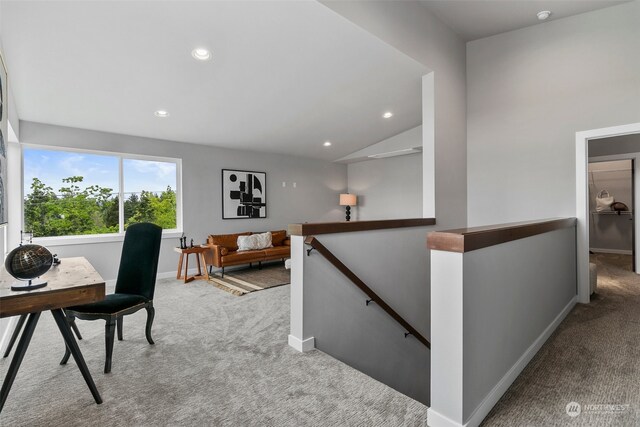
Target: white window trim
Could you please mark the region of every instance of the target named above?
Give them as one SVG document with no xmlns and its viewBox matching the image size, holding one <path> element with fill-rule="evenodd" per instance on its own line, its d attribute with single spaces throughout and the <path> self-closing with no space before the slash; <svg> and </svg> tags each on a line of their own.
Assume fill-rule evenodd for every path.
<svg viewBox="0 0 640 427">
<path fill-rule="evenodd" d="M 92 154 L 117 157 L 119 164 L 119 200 L 124 201 L 124 190 L 123 186 L 124 180 L 123 161 L 130 159 L 173 163 L 176 164 L 176 229 L 163 230 L 162 239 L 180 237 L 183 233 L 182 165 L 182 158 L 175 158 L 106 151 L 34 144 L 22 144 L 20 146 L 21 162 L 21 219 L 22 229 L 24 229 L 24 148 L 67 152 Z M 34 237 L 32 242 L 46 246 L 60 246 L 120 242 L 124 240 L 124 203 L 119 203 L 119 229 L 123 232 L 103 234 L 41 237 Z"/>
</svg>

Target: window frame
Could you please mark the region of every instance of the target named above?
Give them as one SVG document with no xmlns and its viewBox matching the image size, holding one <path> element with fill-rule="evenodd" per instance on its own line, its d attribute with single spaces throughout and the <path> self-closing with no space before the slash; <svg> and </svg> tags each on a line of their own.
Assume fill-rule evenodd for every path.
<svg viewBox="0 0 640 427">
<path fill-rule="evenodd" d="M 24 201 L 25 197 L 24 182 L 24 149 L 33 149 L 108 156 L 117 158 L 119 167 L 118 177 L 119 217 L 119 233 L 40 237 L 34 237 L 32 242 L 46 246 L 59 246 L 119 242 L 123 241 L 125 233 L 124 226 L 124 160 L 139 160 L 172 163 L 176 165 L 176 229 L 162 229 L 162 238 L 173 238 L 180 237 L 183 233 L 183 209 L 182 186 L 182 159 L 111 151 L 96 150 L 80 148 L 20 143 L 21 167 L 21 179 L 20 186 L 21 202 L 20 207 L 21 211 L 21 230 L 25 227 L 24 212 Z"/>
</svg>

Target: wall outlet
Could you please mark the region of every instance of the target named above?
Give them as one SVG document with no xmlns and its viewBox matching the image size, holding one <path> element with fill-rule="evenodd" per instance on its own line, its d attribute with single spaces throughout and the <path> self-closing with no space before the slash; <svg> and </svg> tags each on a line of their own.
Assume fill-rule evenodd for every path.
<svg viewBox="0 0 640 427">
<path fill-rule="evenodd" d="M 297 184 L 296 182 L 293 182 L 293 188 L 296 188 Z"/>
<path fill-rule="evenodd" d="M 282 182 L 282 187 L 285 188 L 286 186 L 286 182 Z"/>
</svg>

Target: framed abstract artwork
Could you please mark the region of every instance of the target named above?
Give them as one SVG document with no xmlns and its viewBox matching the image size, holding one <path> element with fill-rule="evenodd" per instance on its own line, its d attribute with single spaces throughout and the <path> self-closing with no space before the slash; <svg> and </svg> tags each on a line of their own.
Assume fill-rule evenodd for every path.
<svg viewBox="0 0 640 427">
<path fill-rule="evenodd" d="M 0 56 L 0 224 L 6 224 L 8 219 L 7 196 L 7 166 L 8 122 L 8 101 L 7 78 L 7 73 L 1 53 Z"/>
<path fill-rule="evenodd" d="M 249 171 L 222 169 L 222 209 L 223 219 L 237 219 L 260 218 L 266 218 L 267 214 L 266 209 L 267 204 L 266 193 L 266 173 Z"/>
</svg>

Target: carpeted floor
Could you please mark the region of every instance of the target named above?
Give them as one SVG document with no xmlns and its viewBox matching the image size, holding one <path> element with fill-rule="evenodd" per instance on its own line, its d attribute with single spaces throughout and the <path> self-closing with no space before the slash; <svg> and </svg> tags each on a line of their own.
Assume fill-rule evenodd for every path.
<svg viewBox="0 0 640 427">
<path fill-rule="evenodd" d="M 0 426 L 102 426 L 109 425 L 132 426 L 196 425 L 229 426 L 426 426 L 426 407 L 318 351 L 300 355 L 286 344 L 289 327 L 289 285 L 252 293 L 238 298 L 200 280 L 186 285 L 174 280 L 159 281 L 155 301 L 157 312 L 154 328 L 155 346 L 148 346 L 144 337 L 144 312 L 125 317 L 125 341 L 115 343 L 112 373 L 104 375 L 104 322 L 78 322 L 85 339 L 79 343 L 105 403 L 96 406 L 74 362 L 59 366 L 64 346 L 50 314 L 44 312 L 0 418 Z M 630 256 L 594 255 L 599 270 L 598 291 L 590 305 L 579 305 L 574 309 L 485 419 L 484 426 L 532 426 L 589 425 L 640 426 L 640 278 L 630 271 Z M 582 413 L 573 419 L 566 414 L 566 405 L 574 401 L 581 404 Z M 4 378 L 10 359 L 0 359 L 0 375 Z"/>
<path fill-rule="evenodd" d="M 592 262 L 596 262 L 598 267 L 598 290 L 590 305 L 577 305 L 501 399 L 484 421 L 483 426 L 562 426 L 566 425 L 595 426 L 640 426 L 640 277 L 631 271 L 631 256 L 597 254 L 592 256 Z M 566 407 L 571 402 L 580 403 L 581 413 L 573 418 L 567 415 Z"/>
<path fill-rule="evenodd" d="M 77 321 L 83 335 L 80 346 L 104 401 L 102 405 L 95 405 L 74 361 L 63 367 L 58 364 L 63 354 L 63 342 L 49 312 L 43 314 L 0 418 L 1 426 L 202 426 L 425 426 L 426 407 L 319 351 L 301 354 L 286 345 L 289 329 L 289 285 L 248 294 L 240 298 L 229 294 L 201 280 L 184 285 L 176 280 L 162 280 L 157 285 L 155 298 L 156 316 L 153 332 L 156 346 L 147 345 L 144 335 L 145 313 L 141 312 L 125 317 L 123 342 L 115 341 L 112 374 L 103 375 L 104 353 L 104 321 Z M 11 358 L 0 359 L 0 375 L 4 378 Z"/>
</svg>

